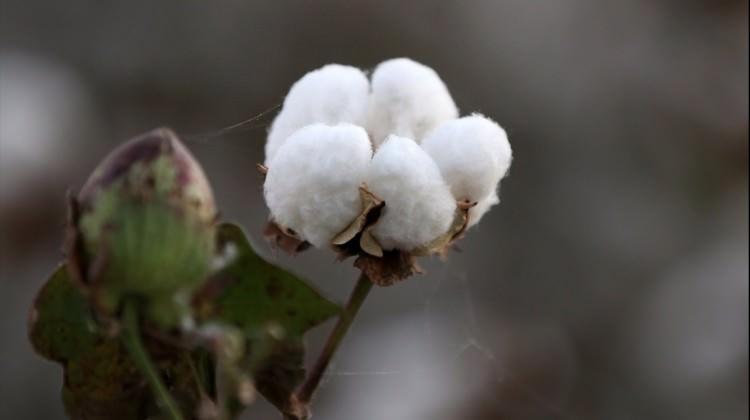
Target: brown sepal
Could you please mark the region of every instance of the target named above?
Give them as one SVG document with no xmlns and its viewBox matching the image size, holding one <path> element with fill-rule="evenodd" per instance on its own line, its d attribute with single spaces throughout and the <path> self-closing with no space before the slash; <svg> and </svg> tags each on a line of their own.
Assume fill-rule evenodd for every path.
<svg viewBox="0 0 750 420">
<path fill-rule="evenodd" d="M 284 227 L 271 220 L 269 220 L 263 232 L 264 237 L 274 249 L 280 249 L 292 255 L 294 255 L 309 248 L 311 244 L 308 242 L 299 238 L 293 230 Z"/>
<path fill-rule="evenodd" d="M 358 258 L 354 261 L 354 266 L 358 268 L 375 284 L 379 286 L 390 286 L 415 274 L 424 272 L 418 265 L 414 256 L 407 252 L 396 250 L 384 251 L 382 257 L 377 257 L 364 253 L 360 254 Z"/>
<path fill-rule="evenodd" d="M 447 232 L 434 240 L 416 249 L 412 250 L 412 254 L 416 256 L 424 256 L 438 254 L 443 258 L 447 257 L 447 253 L 458 239 L 462 236 L 468 226 L 469 216 L 469 210 L 478 203 L 462 201 L 457 203 L 457 206 L 453 221 Z"/>
<path fill-rule="evenodd" d="M 372 225 L 363 231 L 360 237 L 359 241 L 359 245 L 362 251 L 365 253 L 375 257 L 383 257 L 384 253 L 383 249 L 372 234 Z"/>
<path fill-rule="evenodd" d="M 342 231 L 332 239 L 331 244 L 335 246 L 340 246 L 349 242 L 368 227 L 373 225 L 379 218 L 382 210 L 385 205 L 384 201 L 376 195 L 369 191 L 366 185 L 362 184 L 359 188 L 360 197 L 362 208 L 361 213 Z M 382 254 L 382 250 L 379 252 Z"/>
<path fill-rule="evenodd" d="M 378 257 L 382 257 L 383 251 L 381 247 L 371 234 L 371 229 L 380 218 L 382 211 L 386 204 L 381 198 L 369 191 L 366 184 L 362 184 L 359 189 L 362 206 L 362 211 L 352 223 L 332 240 L 332 244 L 335 251 L 338 255 L 338 260 L 341 261 L 351 256 L 367 254 Z"/>
</svg>

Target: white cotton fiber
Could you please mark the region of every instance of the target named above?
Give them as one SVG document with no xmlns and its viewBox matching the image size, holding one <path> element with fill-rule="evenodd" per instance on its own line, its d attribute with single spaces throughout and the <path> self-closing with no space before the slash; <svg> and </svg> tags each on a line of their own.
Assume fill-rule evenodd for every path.
<svg viewBox="0 0 750 420">
<path fill-rule="evenodd" d="M 362 71 L 354 67 L 335 64 L 329 64 L 319 69 L 309 72 L 292 86 L 284 101 L 282 109 L 273 122 L 269 132 L 265 149 L 266 157 L 265 164 L 269 166 L 278 149 L 292 133 L 305 126 L 315 123 L 334 125 L 340 123 L 348 123 L 365 126 L 369 89 L 368 79 Z"/>
<path fill-rule="evenodd" d="M 469 228 L 477 224 L 481 219 L 489 210 L 493 206 L 500 202 L 497 192 L 493 191 L 490 195 L 479 200 L 476 205 L 469 210 L 469 218 L 467 228 Z"/>
<path fill-rule="evenodd" d="M 361 211 L 359 187 L 365 178 L 372 155 L 372 149 L 367 134 L 363 128 L 349 124 L 341 124 L 334 126 L 315 124 L 303 128 L 292 134 L 280 148 L 269 166 L 264 186 L 265 199 L 275 221 L 297 232 L 301 237 L 317 247 L 327 247 L 334 236 L 346 228 Z"/>
<path fill-rule="evenodd" d="M 387 250 L 398 249 L 407 251 L 427 243 L 447 232 L 454 218 L 456 204 L 435 163 L 412 139 L 390 135 L 375 154 L 370 165 L 366 183 L 370 190 L 386 202 L 380 219 L 374 226 L 372 233 L 382 247 Z"/>
<path fill-rule="evenodd" d="M 407 58 L 399 58 L 386 61 L 379 64 L 372 75 L 370 100 L 368 112 L 367 128 L 376 147 L 390 134 L 412 138 L 419 143 L 425 135 L 442 122 L 458 116 L 457 108 L 447 88 L 436 72 L 430 68 Z"/>
<path fill-rule="evenodd" d="M 479 114 L 445 122 L 432 131 L 423 142 L 422 146 L 435 162 L 457 201 L 477 202 L 488 196 L 496 190 L 499 182 L 508 171 L 512 158 L 512 151 L 505 132 L 497 123 Z"/>
</svg>

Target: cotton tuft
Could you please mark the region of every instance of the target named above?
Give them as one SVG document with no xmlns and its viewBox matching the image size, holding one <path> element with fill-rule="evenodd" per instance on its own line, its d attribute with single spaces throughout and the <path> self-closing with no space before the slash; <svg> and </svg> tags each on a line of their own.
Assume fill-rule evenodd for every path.
<svg viewBox="0 0 750 420">
<path fill-rule="evenodd" d="M 370 165 L 366 182 L 369 189 L 386 202 L 381 217 L 374 226 L 372 233 L 382 247 L 387 250 L 396 249 L 407 251 L 426 244 L 447 232 L 454 218 L 456 207 L 456 203 L 441 176 L 438 168 L 432 160 L 417 143 L 410 139 L 396 136 L 389 136 L 376 152 Z"/>
<path fill-rule="evenodd" d="M 398 58 L 385 61 L 378 65 L 372 75 L 371 90 L 367 120 L 367 128 L 372 137 L 373 144 L 377 147 L 388 136 L 392 134 L 413 139 L 419 143 L 425 135 L 442 122 L 458 117 L 458 110 L 447 88 L 436 72 L 431 68 L 406 58 Z"/>
<path fill-rule="evenodd" d="M 335 235 L 345 229 L 361 212 L 361 205 L 359 188 L 365 178 L 372 155 L 372 149 L 367 134 L 363 128 L 349 124 L 329 125 L 315 124 L 300 129 L 290 136 L 280 148 L 269 166 L 264 186 L 265 199 L 272 216 L 277 223 L 292 229 L 303 239 L 318 247 L 328 246 Z"/>
<path fill-rule="evenodd" d="M 469 210 L 469 218 L 467 228 L 469 228 L 477 224 L 481 219 L 490 209 L 493 205 L 499 204 L 500 200 L 496 191 L 493 191 L 490 195 L 479 200 L 476 205 Z"/>
<path fill-rule="evenodd" d="M 266 158 L 265 163 L 269 166 L 278 149 L 292 133 L 305 126 L 316 123 L 332 125 L 347 123 L 363 126 L 366 121 L 369 90 L 369 83 L 365 73 L 354 67 L 335 64 L 329 64 L 306 74 L 292 86 L 284 101 L 282 109 L 273 122 L 269 132 L 265 149 Z"/>
<path fill-rule="evenodd" d="M 423 141 L 422 146 L 437 164 L 444 179 L 449 186 L 454 197 L 458 201 L 479 202 L 496 191 L 500 181 L 508 171 L 512 158 L 512 151 L 505 132 L 497 123 L 479 114 L 445 122 L 439 126 Z"/>
</svg>

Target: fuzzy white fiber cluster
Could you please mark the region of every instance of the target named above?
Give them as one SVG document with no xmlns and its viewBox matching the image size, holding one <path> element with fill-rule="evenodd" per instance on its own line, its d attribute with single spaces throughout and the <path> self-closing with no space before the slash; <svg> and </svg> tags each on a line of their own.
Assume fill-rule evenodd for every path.
<svg viewBox="0 0 750 420">
<path fill-rule="evenodd" d="M 293 230 L 316 247 L 324 247 L 361 212 L 359 187 L 365 179 L 372 156 L 371 144 L 364 128 L 349 124 L 341 124 L 334 126 L 315 124 L 300 129 L 290 136 L 279 149 L 267 173 L 264 188 L 266 202 L 276 222 Z"/>
<path fill-rule="evenodd" d="M 436 164 L 417 143 L 408 138 L 392 135 L 387 138 L 374 155 L 367 176 L 367 184 L 370 190 L 384 200 L 386 204 L 380 219 L 373 229 L 373 235 L 385 250 L 398 249 L 407 251 L 425 244 L 447 232 L 454 218 L 456 203 L 442 177 Z"/>
<path fill-rule="evenodd" d="M 265 162 L 268 166 L 280 147 L 292 133 L 305 126 L 316 123 L 332 124 L 347 123 L 364 126 L 366 120 L 369 91 L 369 83 L 365 73 L 354 67 L 335 64 L 330 64 L 306 74 L 292 86 L 284 101 L 282 109 L 273 122 L 269 132 L 265 149 L 266 158 Z"/>
<path fill-rule="evenodd" d="M 368 129 L 376 146 L 391 134 L 407 137 L 420 143 L 426 134 L 443 122 L 458 117 L 458 110 L 447 88 L 436 72 L 430 68 L 406 58 L 399 58 L 386 61 L 378 65 L 372 75 L 372 90 L 368 112 Z"/>
<path fill-rule="evenodd" d="M 358 187 L 364 182 L 371 191 L 385 201 L 385 207 L 371 233 L 384 249 L 411 250 L 426 244 L 446 233 L 453 222 L 458 201 L 477 203 L 469 212 L 469 226 L 474 226 L 492 206 L 499 203 L 498 186 L 511 165 L 512 151 L 505 132 L 497 123 L 479 114 L 458 118 L 458 110 L 447 88 L 435 71 L 428 67 L 405 58 L 387 60 L 376 67 L 369 81 L 362 71 L 353 67 L 331 64 L 309 73 L 293 85 L 270 129 L 266 146 L 266 163 L 268 170 L 265 186 L 266 200 L 274 219 L 317 247 L 328 246 L 332 238 L 346 228 L 362 212 Z"/>
<path fill-rule="evenodd" d="M 485 214 L 489 211 L 491 207 L 500 203 L 499 197 L 496 191 L 493 191 L 490 195 L 478 201 L 476 205 L 469 210 L 469 214 L 468 227 L 471 227 L 477 224 Z"/>
<path fill-rule="evenodd" d="M 500 181 L 506 174 L 512 161 L 512 151 L 505 132 L 497 123 L 479 114 L 473 115 L 445 122 L 436 129 L 423 141 L 422 146 L 439 167 L 445 181 L 449 185 L 454 198 L 459 201 L 476 202 L 477 206 L 470 212 L 470 225 L 476 224 L 491 206 L 498 203 L 497 188 Z"/>
</svg>

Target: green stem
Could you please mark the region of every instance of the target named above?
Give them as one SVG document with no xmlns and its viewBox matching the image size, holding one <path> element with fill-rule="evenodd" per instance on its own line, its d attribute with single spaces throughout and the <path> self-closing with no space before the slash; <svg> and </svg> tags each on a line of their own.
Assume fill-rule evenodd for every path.
<svg viewBox="0 0 750 420">
<path fill-rule="evenodd" d="M 298 401 L 303 404 L 308 404 L 311 400 L 329 364 L 347 332 L 364 301 L 372 288 L 373 284 L 363 272 L 359 278 L 357 283 L 349 298 L 349 299 L 334 328 L 330 334 L 324 347 L 309 375 L 295 394 Z"/>
<path fill-rule="evenodd" d="M 154 365 L 143 344 L 140 332 L 137 302 L 131 301 L 125 302 L 123 317 L 123 330 L 122 339 L 133 360 L 150 385 L 157 398 L 169 416 L 173 420 L 184 420 L 177 405 L 169 393 Z"/>
<path fill-rule="evenodd" d="M 200 396 L 205 398 L 209 398 L 209 396 L 205 386 L 203 385 L 205 382 L 205 378 L 198 369 L 192 355 L 188 352 L 184 352 L 183 356 L 191 372 L 192 377 L 195 382 L 196 388 Z"/>
</svg>

